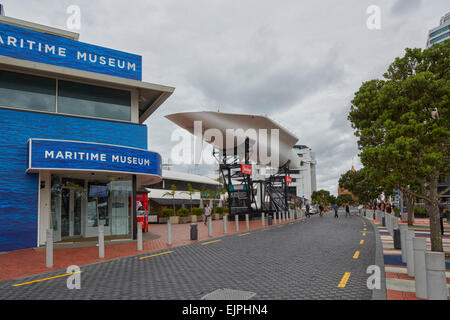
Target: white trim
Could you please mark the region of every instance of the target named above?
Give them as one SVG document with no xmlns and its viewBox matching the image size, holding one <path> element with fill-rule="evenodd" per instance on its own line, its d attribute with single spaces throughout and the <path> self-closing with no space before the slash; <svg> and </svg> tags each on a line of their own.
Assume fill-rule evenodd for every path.
<svg viewBox="0 0 450 320">
<path fill-rule="evenodd" d="M 163 177 L 156 174 L 137 173 L 135 172 L 117 171 L 108 170 L 90 169 L 75 169 L 55 168 L 30 168 L 26 170 L 26 173 L 37 173 L 40 171 L 54 171 L 75 172 L 93 172 L 112 173 L 116 173 L 128 175 L 145 176 L 150 176 L 162 178 Z"/>
</svg>

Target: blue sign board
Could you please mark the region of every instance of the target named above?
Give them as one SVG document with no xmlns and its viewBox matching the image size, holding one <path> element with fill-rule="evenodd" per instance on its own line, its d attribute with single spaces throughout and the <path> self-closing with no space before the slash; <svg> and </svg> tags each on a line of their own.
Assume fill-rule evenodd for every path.
<svg viewBox="0 0 450 320">
<path fill-rule="evenodd" d="M 148 175 L 157 176 L 161 177 L 162 173 L 161 162 L 161 156 L 157 153 L 146 150 L 119 146 L 102 144 L 73 141 L 30 139 L 28 142 L 28 167 L 27 172 L 35 172 L 39 170 L 72 170 L 93 172 L 97 171 L 108 172 L 114 172 L 127 174 Z"/>
<path fill-rule="evenodd" d="M 0 55 L 63 67 L 98 73 L 142 81 L 142 57 L 137 55 L 93 45 L 69 39 L 63 37 L 39 32 L 15 26 L 0 23 Z"/>
</svg>

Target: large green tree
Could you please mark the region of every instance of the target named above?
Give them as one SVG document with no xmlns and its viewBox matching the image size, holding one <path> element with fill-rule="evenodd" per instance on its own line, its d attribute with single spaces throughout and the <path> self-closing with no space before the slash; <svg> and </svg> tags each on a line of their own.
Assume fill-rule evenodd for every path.
<svg viewBox="0 0 450 320">
<path fill-rule="evenodd" d="M 349 191 L 358 198 L 358 202 L 362 204 L 372 205 L 378 196 L 383 192 L 383 188 L 380 183 L 379 179 L 374 178 L 374 173 L 369 170 L 369 169 L 365 167 L 356 171 L 351 170 L 342 175 L 339 181 L 339 185 Z"/>
<path fill-rule="evenodd" d="M 314 204 L 318 204 L 323 203 L 324 205 L 328 205 L 330 201 L 330 192 L 326 190 L 317 190 L 319 191 L 314 191 L 311 196 L 311 198 Z"/>
<path fill-rule="evenodd" d="M 349 117 L 358 139 L 361 161 L 383 184 L 392 188 L 399 187 L 407 194 L 424 200 L 430 219 L 431 243 L 433 251 L 443 251 L 439 219 L 438 200 L 440 196 L 437 187 L 440 175 L 449 175 L 450 117 L 450 41 L 448 40 L 443 44 L 438 44 L 427 49 L 406 49 L 403 57 L 395 59 L 386 72 L 383 80 L 373 80 L 363 83 L 353 100 Z M 448 188 L 440 194 L 448 192 Z"/>
</svg>

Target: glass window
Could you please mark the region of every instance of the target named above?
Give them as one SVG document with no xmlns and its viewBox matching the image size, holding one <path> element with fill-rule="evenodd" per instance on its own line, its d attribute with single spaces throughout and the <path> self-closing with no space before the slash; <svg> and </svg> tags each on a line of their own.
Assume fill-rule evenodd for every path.
<svg viewBox="0 0 450 320">
<path fill-rule="evenodd" d="M 127 121 L 131 121 L 131 95 L 130 91 L 121 90 L 95 86 L 66 81 L 58 81 L 58 112 L 60 113 L 101 118 Z"/>
<path fill-rule="evenodd" d="M 0 70 L 0 106 L 27 109 L 50 112 L 55 112 L 56 108 L 56 80 L 52 79 L 17 73 Z"/>
<path fill-rule="evenodd" d="M 437 42 L 450 36 L 450 32 L 446 33 L 431 40 L 430 43 L 433 44 Z"/>
<path fill-rule="evenodd" d="M 431 33 L 429 37 L 431 38 L 445 31 L 450 30 L 450 25 L 448 26 L 446 26 L 435 31 Z"/>
</svg>

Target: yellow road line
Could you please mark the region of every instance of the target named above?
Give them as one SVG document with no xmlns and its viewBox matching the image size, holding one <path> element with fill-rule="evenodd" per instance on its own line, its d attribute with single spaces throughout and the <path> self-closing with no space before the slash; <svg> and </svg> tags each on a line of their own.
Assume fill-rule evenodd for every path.
<svg viewBox="0 0 450 320">
<path fill-rule="evenodd" d="M 356 251 L 353 257 L 353 259 L 358 259 L 360 252 L 361 251 Z"/>
<path fill-rule="evenodd" d="M 243 233 L 245 234 L 240 234 L 239 237 L 245 236 L 251 234 L 249 233 Z"/>
<path fill-rule="evenodd" d="M 173 251 L 169 251 L 165 252 L 157 254 L 152 255 L 139 258 L 140 260 L 149 258 L 163 255 L 173 253 Z"/>
<path fill-rule="evenodd" d="M 16 287 L 20 286 L 34 283 L 39 282 L 45 281 L 58 278 L 64 277 L 79 273 L 83 272 L 84 271 L 81 271 L 77 272 L 66 274 L 61 275 L 47 278 L 36 280 L 28 282 L 12 285 L 15 287 Z"/>
<path fill-rule="evenodd" d="M 361 240 L 360 243 L 361 245 L 364 244 L 364 240 Z"/>
<path fill-rule="evenodd" d="M 341 281 L 338 285 L 339 288 L 344 288 L 346 286 L 347 282 L 350 277 L 351 273 L 350 272 L 346 272 L 342 278 Z"/>
<path fill-rule="evenodd" d="M 270 230 L 271 229 L 265 229 L 263 230 L 262 231 L 262 232 Z"/>
<path fill-rule="evenodd" d="M 205 245 L 214 243 L 222 241 L 223 240 L 217 240 L 213 241 L 207 242 L 201 244 L 201 245 Z"/>
<path fill-rule="evenodd" d="M 361 235 L 366 236 L 366 233 L 365 232 Z"/>
</svg>

